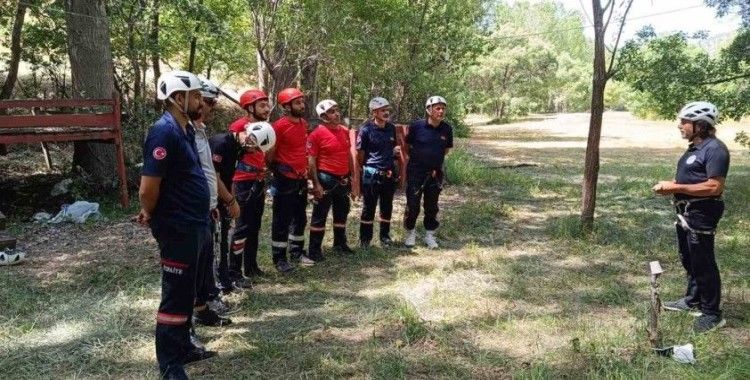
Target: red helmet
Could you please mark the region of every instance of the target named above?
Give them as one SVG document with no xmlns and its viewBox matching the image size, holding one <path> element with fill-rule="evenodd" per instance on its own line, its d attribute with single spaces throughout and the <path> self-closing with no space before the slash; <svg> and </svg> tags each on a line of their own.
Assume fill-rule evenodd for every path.
<svg viewBox="0 0 750 380">
<path fill-rule="evenodd" d="M 257 89 L 251 89 L 244 92 L 240 97 L 240 106 L 245 110 L 247 106 L 251 105 L 260 100 L 268 100 L 268 96 L 262 91 Z"/>
<path fill-rule="evenodd" d="M 277 99 L 279 104 L 285 105 L 296 99 L 304 96 L 303 92 L 296 88 L 287 88 L 282 90 L 278 94 Z"/>
</svg>

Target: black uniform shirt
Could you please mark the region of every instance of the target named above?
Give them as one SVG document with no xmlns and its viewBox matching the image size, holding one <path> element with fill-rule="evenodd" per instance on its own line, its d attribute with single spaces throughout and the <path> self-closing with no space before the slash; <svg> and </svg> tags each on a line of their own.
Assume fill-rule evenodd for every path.
<svg viewBox="0 0 750 380">
<path fill-rule="evenodd" d="M 232 182 L 237 162 L 239 157 L 240 147 L 233 135 L 230 133 L 221 133 L 210 137 L 209 143 L 213 157 L 212 158 L 219 177 L 228 190 L 232 188 Z"/>
<path fill-rule="evenodd" d="M 442 168 L 445 156 L 445 149 L 453 147 L 453 134 L 452 127 L 447 123 L 443 121 L 436 127 L 431 126 L 426 119 L 421 119 L 414 122 L 410 125 L 406 139 L 406 143 L 410 145 L 408 168 L 409 171 L 428 171 Z"/>
<path fill-rule="evenodd" d="M 704 182 L 713 177 L 721 177 L 726 178 L 728 172 L 730 159 L 730 155 L 725 143 L 714 137 L 709 137 L 697 145 L 691 144 L 679 160 L 677 164 L 676 181 L 679 184 L 695 184 Z M 686 199 L 695 197 L 684 194 L 676 193 L 675 199 Z"/>
<path fill-rule="evenodd" d="M 394 157 L 393 150 L 396 145 L 396 133 L 395 126 L 388 121 L 383 128 L 378 127 L 372 120 L 368 120 L 359 131 L 356 143 L 356 149 L 364 151 L 365 155 L 365 165 L 373 167 L 382 170 L 394 169 Z"/>
<path fill-rule="evenodd" d="M 195 141 L 195 133 L 192 125 L 188 124 L 185 133 L 178 123 L 169 112 L 165 112 L 162 116 L 150 129 L 144 143 L 143 156 L 144 164 L 142 170 L 143 176 L 161 177 L 161 182 L 158 200 L 150 222 L 152 226 L 161 224 L 184 225 L 192 225 L 209 224 L 209 206 L 210 196 L 208 184 L 200 162 Z"/>
</svg>

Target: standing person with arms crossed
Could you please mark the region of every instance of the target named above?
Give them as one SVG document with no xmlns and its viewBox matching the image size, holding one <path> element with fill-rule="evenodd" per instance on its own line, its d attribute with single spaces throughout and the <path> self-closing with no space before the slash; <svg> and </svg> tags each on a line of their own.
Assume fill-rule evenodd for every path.
<svg viewBox="0 0 750 380">
<path fill-rule="evenodd" d="M 714 249 L 714 244 L 716 229 L 724 211 L 722 195 L 729 168 L 730 156 L 726 145 L 715 137 L 715 127 L 718 121 L 718 109 L 711 103 L 701 101 L 686 104 L 678 115 L 680 122 L 678 126 L 683 138 L 689 141 L 688 149 L 678 161 L 675 180 L 671 181 L 661 181 L 653 186 L 652 190 L 659 195 L 673 195 L 677 220 L 675 224 L 680 258 L 687 275 L 687 287 L 684 297 L 676 301 L 663 303 L 663 308 L 667 310 L 689 312 L 698 316 L 694 323 L 694 331 L 698 333 L 706 332 L 726 325 L 720 308 L 721 292 L 721 280 Z"/>
<path fill-rule="evenodd" d="M 313 265 L 314 261 L 309 258 L 304 250 L 304 232 L 307 222 L 306 210 L 307 202 L 307 159 L 305 151 L 308 123 L 304 118 L 305 114 L 304 94 L 297 88 L 285 88 L 277 94 L 278 105 L 283 107 L 284 115 L 272 124 L 276 137 L 276 145 L 266 153 L 266 163 L 273 173 L 273 179 L 269 191 L 273 198 L 272 207 L 272 259 L 277 270 L 282 273 L 288 273 L 294 270 L 287 258 L 287 248 L 292 259 L 298 259 L 301 265 Z"/>
<path fill-rule="evenodd" d="M 406 231 L 405 246 L 414 247 L 416 239 L 415 227 L 416 221 L 420 212 L 420 203 L 424 195 L 424 225 L 426 232 L 424 243 L 431 249 L 437 249 L 439 246 L 436 240 L 435 233 L 439 225 L 437 215 L 439 211 L 438 202 L 444 179 L 443 166 L 445 157 L 453 146 L 453 127 L 444 121 L 447 103 L 442 96 L 432 96 L 427 99 L 425 106 L 427 117 L 413 122 L 410 126 L 406 139 L 408 160 L 407 169 L 407 187 L 406 191 L 407 203 L 404 221 L 404 227 Z"/>
<path fill-rule="evenodd" d="M 332 100 L 323 100 L 316 107 L 316 112 L 323 122 L 314 129 L 307 138 L 307 149 L 310 177 L 313 183 L 313 195 L 315 199 L 310 223 L 309 258 L 316 262 L 323 261 L 322 244 L 325 232 L 325 225 L 329 210 L 333 208 L 333 227 L 334 235 L 333 250 L 343 253 L 353 253 L 346 240 L 346 223 L 350 207 L 352 160 L 350 153 L 350 142 L 348 129 L 340 124 L 340 111 L 336 102 Z"/>
<path fill-rule="evenodd" d="M 356 143 L 358 165 L 362 166 L 361 191 L 363 202 L 359 234 L 360 247 L 365 248 L 369 247 L 373 236 L 373 225 L 376 206 L 380 203 L 379 233 L 381 246 L 385 247 L 393 244 L 390 233 L 393 197 L 398 185 L 398 173 L 394 159 L 401 152 L 396 139 L 396 126 L 389 122 L 391 109 L 389 103 L 385 98 L 375 97 L 370 101 L 369 106 L 371 117 L 359 131 Z"/>
<path fill-rule="evenodd" d="M 195 132 L 190 120 L 201 113 L 201 83 L 194 74 L 183 71 L 173 71 L 163 74 L 157 81 L 157 98 L 166 102 L 166 111 L 150 130 L 144 144 L 143 157 L 144 161 L 139 192 L 141 209 L 136 221 L 150 227 L 160 249 L 162 282 L 161 301 L 156 317 L 155 348 L 162 378 L 171 379 L 188 379 L 183 367 L 187 363 L 208 358 L 217 354 L 192 345 L 190 338 L 191 319 L 196 289 L 196 267 L 209 222 L 209 206 L 210 196 L 207 181 L 202 169 L 195 143 Z"/>
<path fill-rule="evenodd" d="M 209 227 L 198 263 L 197 272 L 196 298 L 193 316 L 193 323 L 208 326 L 225 326 L 231 324 L 231 320 L 219 315 L 229 311 L 228 306 L 220 299 L 214 274 L 214 243 L 213 239 L 217 221 L 220 217 L 218 201 L 220 197 L 222 202 L 228 209 L 229 214 L 234 218 L 239 216 L 239 207 L 236 200 L 221 181 L 217 181 L 217 177 L 213 162 L 206 129 L 206 123 L 212 118 L 212 111 L 218 100 L 219 90 L 213 83 L 206 79 L 201 79 L 202 110 L 199 117 L 192 122 L 195 128 L 195 139 L 197 150 L 203 171 L 208 183 L 210 194 L 210 205 L 211 215 Z M 209 301 L 214 309 L 208 307 Z"/>
</svg>

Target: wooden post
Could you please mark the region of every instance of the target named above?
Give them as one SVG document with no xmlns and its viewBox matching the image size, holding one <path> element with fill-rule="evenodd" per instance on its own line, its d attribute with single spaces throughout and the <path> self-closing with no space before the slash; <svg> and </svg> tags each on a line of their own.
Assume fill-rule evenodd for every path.
<svg viewBox="0 0 750 380">
<path fill-rule="evenodd" d="M 657 349 L 662 347 L 662 341 L 659 326 L 659 316 L 661 309 L 661 303 L 659 293 L 659 287 L 658 278 L 663 271 L 659 262 L 657 261 L 649 262 L 651 278 L 651 299 L 649 320 L 647 329 L 648 333 L 649 341 L 652 347 Z"/>
</svg>

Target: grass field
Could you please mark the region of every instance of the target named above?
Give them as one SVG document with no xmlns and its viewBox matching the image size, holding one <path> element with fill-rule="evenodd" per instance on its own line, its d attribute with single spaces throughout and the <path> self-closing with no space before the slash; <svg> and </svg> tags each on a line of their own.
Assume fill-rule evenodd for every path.
<svg viewBox="0 0 750 380">
<path fill-rule="evenodd" d="M 581 236 L 577 217 L 585 140 L 586 115 L 564 115 L 499 126 L 477 126 L 472 140 L 461 140 L 447 163 L 450 183 L 441 197 L 441 251 L 372 248 L 348 258 L 331 254 L 324 264 L 283 277 L 274 274 L 250 292 L 227 298 L 239 308 L 230 327 L 197 329 L 207 346 L 221 353 L 217 358 L 188 367 L 191 376 L 210 378 L 618 378 L 750 379 L 750 153 L 733 145 L 731 166 L 725 197 L 728 208 L 717 235 L 717 254 L 722 275 L 726 329 L 703 335 L 692 334 L 692 316 L 662 313 L 663 331 L 666 344 L 694 343 L 698 364 L 686 365 L 651 354 L 645 332 L 649 296 L 647 262 L 658 259 L 663 264 L 662 298 L 678 298 L 683 290 L 683 274 L 674 243 L 673 216 L 667 199 L 653 196 L 649 189 L 657 180 L 673 178 L 674 164 L 685 147 L 672 123 L 640 123 L 622 114 L 605 115 L 596 228 L 591 236 Z M 127 214 L 107 205 L 108 220 L 77 226 L 48 227 L 18 222 L 13 226 L 31 260 L 21 266 L 0 268 L 0 371 L 1 378 L 157 378 L 153 340 L 154 316 L 159 297 L 159 273 L 156 246 L 148 231 L 127 222 Z M 262 266 L 270 271 L 269 222 L 263 226 Z M 354 242 L 359 210 L 356 206 L 350 218 L 350 241 Z M 394 219 L 402 216 L 404 199 L 399 196 Z M 402 229 L 397 225 L 393 237 L 402 238 Z M 728 143 L 733 135 L 719 134 Z"/>
</svg>

